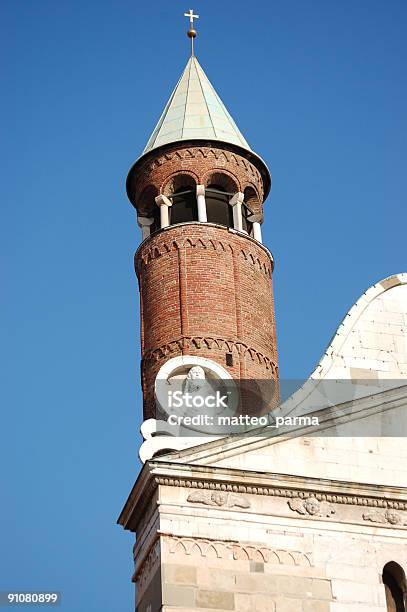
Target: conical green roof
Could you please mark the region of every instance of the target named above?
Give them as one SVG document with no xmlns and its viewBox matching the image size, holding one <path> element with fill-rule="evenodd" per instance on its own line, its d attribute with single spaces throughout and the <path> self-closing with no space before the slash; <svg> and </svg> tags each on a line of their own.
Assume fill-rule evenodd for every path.
<svg viewBox="0 0 407 612">
<path fill-rule="evenodd" d="M 250 147 L 233 120 L 210 82 L 196 58 L 192 56 L 189 60 L 143 152 L 144 154 L 159 146 L 184 140 L 199 139 L 206 139 L 235 144 L 247 150 L 251 151 Z"/>
</svg>

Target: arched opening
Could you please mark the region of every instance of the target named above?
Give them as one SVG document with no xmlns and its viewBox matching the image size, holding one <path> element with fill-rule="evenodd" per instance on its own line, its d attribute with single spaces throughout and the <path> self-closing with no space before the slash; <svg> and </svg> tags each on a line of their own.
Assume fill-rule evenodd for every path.
<svg viewBox="0 0 407 612">
<path fill-rule="evenodd" d="M 261 214 L 260 213 L 260 205 L 258 196 L 256 192 L 253 187 L 246 187 L 244 190 L 244 203 L 242 207 L 242 221 L 243 229 L 248 232 L 249 236 L 253 234 L 252 229 L 252 225 L 254 221 L 260 221 Z"/>
<path fill-rule="evenodd" d="M 205 183 L 206 187 L 208 188 L 213 185 L 215 185 L 221 190 L 232 195 L 239 191 L 238 185 L 229 175 L 222 172 L 213 172 L 210 176 L 206 178 Z"/>
<path fill-rule="evenodd" d="M 143 216 L 148 218 L 152 218 L 154 219 L 153 223 L 150 227 L 150 233 L 152 233 L 160 228 L 160 213 L 155 201 L 156 196 L 158 196 L 158 191 L 156 187 L 152 185 L 148 185 L 142 192 L 137 201 L 137 208 L 139 216 Z"/>
<path fill-rule="evenodd" d="M 167 182 L 162 190 L 163 194 L 171 199 L 172 205 L 169 210 L 169 215 L 170 225 L 198 220 L 196 193 L 196 182 L 193 176 L 181 173 L 173 175 Z"/>
<path fill-rule="evenodd" d="M 173 194 L 171 198 L 172 202 L 172 205 L 170 209 L 170 223 L 171 225 L 198 220 L 198 216 L 196 194 L 196 189 L 187 189 L 181 186 Z"/>
<path fill-rule="evenodd" d="M 383 571 L 382 578 L 385 590 L 387 610 L 389 612 L 406 612 L 407 596 L 407 590 L 405 573 L 401 566 L 392 561 L 385 565 Z"/>
<path fill-rule="evenodd" d="M 249 186 L 244 189 L 244 200 L 247 206 L 255 212 L 257 212 L 259 208 L 259 199 L 256 192 L 254 188 Z"/>
<path fill-rule="evenodd" d="M 169 179 L 165 185 L 162 190 L 163 195 L 170 197 L 176 192 L 191 190 L 196 190 L 196 182 L 193 176 L 187 174 L 179 173 L 181 174 L 176 174 Z"/>
<path fill-rule="evenodd" d="M 233 227 L 233 210 L 229 203 L 230 197 L 234 194 L 226 192 L 222 186 L 218 184 L 209 184 L 205 191 L 206 209 L 208 222 L 215 223 L 229 227 Z"/>
</svg>

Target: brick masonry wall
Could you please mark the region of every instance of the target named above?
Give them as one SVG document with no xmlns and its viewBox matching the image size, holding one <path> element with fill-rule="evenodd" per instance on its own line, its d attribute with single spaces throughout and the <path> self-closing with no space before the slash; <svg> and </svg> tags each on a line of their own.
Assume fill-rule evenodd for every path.
<svg viewBox="0 0 407 612">
<path fill-rule="evenodd" d="M 228 370 L 235 379 L 277 379 L 278 375 L 272 276 L 273 263 L 269 253 L 263 246 L 245 235 L 214 224 L 189 223 L 169 227 L 156 233 L 141 245 L 135 256 L 135 267 L 139 282 L 141 302 L 142 376 L 145 419 L 155 415 L 154 382 L 158 371 L 167 360 L 178 355 L 195 355 L 214 360 Z M 227 365 L 226 354 L 232 354 L 234 365 Z"/>
</svg>

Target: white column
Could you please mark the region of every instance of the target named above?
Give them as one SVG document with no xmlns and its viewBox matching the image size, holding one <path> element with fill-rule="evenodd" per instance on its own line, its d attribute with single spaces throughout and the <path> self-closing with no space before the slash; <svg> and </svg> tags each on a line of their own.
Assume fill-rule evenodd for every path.
<svg viewBox="0 0 407 612">
<path fill-rule="evenodd" d="M 142 231 L 142 240 L 144 240 L 150 236 L 151 230 L 151 226 L 154 222 L 154 218 L 150 218 L 139 216 L 138 215 L 137 220 L 138 224 Z"/>
<path fill-rule="evenodd" d="M 198 221 L 203 222 L 207 222 L 206 202 L 205 199 L 205 186 L 203 185 L 197 185 L 196 189 L 197 199 L 198 217 Z"/>
<path fill-rule="evenodd" d="M 244 200 L 244 195 L 242 192 L 238 192 L 233 195 L 229 202 L 233 209 L 233 213 L 234 229 L 241 231 L 243 231 L 242 216 L 242 204 Z"/>
<path fill-rule="evenodd" d="M 258 222 L 253 222 L 252 226 L 253 228 L 253 238 L 262 243 L 262 237 L 261 228 L 261 224 Z"/>
<path fill-rule="evenodd" d="M 165 228 L 165 227 L 169 226 L 169 209 L 172 205 L 171 200 L 167 197 L 163 195 L 160 195 L 155 198 L 156 203 L 160 209 L 160 224 L 161 228 Z"/>
</svg>

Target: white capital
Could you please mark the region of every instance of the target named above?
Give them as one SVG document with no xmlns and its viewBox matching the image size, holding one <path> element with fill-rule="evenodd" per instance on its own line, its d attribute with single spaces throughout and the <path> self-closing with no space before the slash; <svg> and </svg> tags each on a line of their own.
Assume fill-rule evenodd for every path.
<svg viewBox="0 0 407 612">
<path fill-rule="evenodd" d="M 160 195 L 155 198 L 156 205 L 157 204 L 160 208 L 161 206 L 165 206 L 169 207 L 173 205 L 172 204 L 171 200 L 167 197 L 163 195 Z"/>
<path fill-rule="evenodd" d="M 232 207 L 233 207 L 238 204 L 242 204 L 244 201 L 244 194 L 241 192 L 236 192 L 232 197 L 229 202 Z"/>
<path fill-rule="evenodd" d="M 151 226 L 154 222 L 154 218 L 150 218 L 139 216 L 137 216 L 137 222 L 142 231 L 142 240 L 144 240 L 150 236 L 151 230 Z"/>
<path fill-rule="evenodd" d="M 142 228 L 146 226 L 148 226 L 147 227 L 152 225 L 154 221 L 154 218 L 152 217 L 148 217 L 138 216 L 137 219 L 138 225 Z"/>
</svg>

